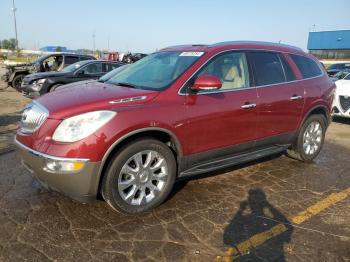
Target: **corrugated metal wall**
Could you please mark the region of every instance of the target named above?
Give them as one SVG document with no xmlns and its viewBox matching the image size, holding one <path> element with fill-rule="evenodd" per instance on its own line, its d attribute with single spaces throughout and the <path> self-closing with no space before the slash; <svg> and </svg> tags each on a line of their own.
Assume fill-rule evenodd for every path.
<svg viewBox="0 0 350 262">
<path fill-rule="evenodd" d="M 350 49 L 350 30 L 339 30 L 337 31 L 332 31 L 314 32 L 310 32 L 309 35 L 307 48 L 310 50 L 327 50 L 346 49 Z"/>
</svg>

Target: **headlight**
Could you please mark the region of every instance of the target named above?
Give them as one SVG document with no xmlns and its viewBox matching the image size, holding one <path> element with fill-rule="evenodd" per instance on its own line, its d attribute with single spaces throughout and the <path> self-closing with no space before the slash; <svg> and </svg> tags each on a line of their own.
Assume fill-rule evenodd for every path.
<svg viewBox="0 0 350 262">
<path fill-rule="evenodd" d="M 56 129 L 52 137 L 54 141 L 61 142 L 75 142 L 84 138 L 92 134 L 112 119 L 116 114 L 116 112 L 110 111 L 93 111 L 95 112 L 90 112 L 74 116 L 66 119 L 62 121 Z"/>
<path fill-rule="evenodd" d="M 35 91 L 40 91 L 42 87 L 43 84 L 45 83 L 46 79 L 42 79 L 34 81 L 33 81 L 32 85 L 32 89 Z"/>
</svg>

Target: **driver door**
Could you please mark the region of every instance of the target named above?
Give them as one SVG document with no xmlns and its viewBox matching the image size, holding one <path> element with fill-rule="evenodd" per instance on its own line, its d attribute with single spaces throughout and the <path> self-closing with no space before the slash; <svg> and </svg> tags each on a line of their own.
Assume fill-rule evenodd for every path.
<svg viewBox="0 0 350 262">
<path fill-rule="evenodd" d="M 249 69 L 245 52 L 238 51 L 221 53 L 211 59 L 188 83 L 188 94 L 186 98 L 187 113 L 189 117 L 187 125 L 187 136 L 191 138 L 189 140 L 191 151 L 194 154 L 203 152 L 210 153 L 210 158 L 217 156 L 241 152 L 251 149 L 254 143 L 256 134 L 257 114 L 256 108 L 257 100 L 257 95 L 256 88 L 250 87 L 250 78 Z M 213 75 L 219 78 L 222 83 L 221 89 L 208 91 L 202 90 L 195 93 L 189 89 L 199 75 Z"/>
</svg>

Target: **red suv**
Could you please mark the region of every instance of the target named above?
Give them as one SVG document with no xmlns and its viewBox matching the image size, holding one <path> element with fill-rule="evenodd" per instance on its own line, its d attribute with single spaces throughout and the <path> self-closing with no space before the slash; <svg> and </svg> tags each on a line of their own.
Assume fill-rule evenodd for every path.
<svg viewBox="0 0 350 262">
<path fill-rule="evenodd" d="M 127 68 L 107 81 L 90 83 L 70 89 L 62 89 L 39 98 L 28 105 L 23 114 L 15 141 L 23 163 L 47 187 L 61 192 L 79 201 L 85 202 L 95 199 L 100 193 L 110 206 L 116 210 L 129 213 L 141 212 L 157 206 L 164 201 L 178 178 L 211 171 L 284 151 L 305 162 L 309 162 L 319 154 L 323 144 L 326 130 L 330 121 L 330 111 L 335 85 L 330 81 L 324 68 L 315 58 L 294 47 L 278 44 L 258 42 L 226 42 L 212 45 L 195 45 L 168 47 L 148 56 Z"/>
</svg>

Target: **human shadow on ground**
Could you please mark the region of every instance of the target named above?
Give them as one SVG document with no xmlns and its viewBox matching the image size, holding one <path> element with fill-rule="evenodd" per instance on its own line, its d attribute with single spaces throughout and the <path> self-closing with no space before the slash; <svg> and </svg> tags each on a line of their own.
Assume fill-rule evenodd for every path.
<svg viewBox="0 0 350 262">
<path fill-rule="evenodd" d="M 241 202 L 239 211 L 238 211 L 225 229 L 223 239 L 224 244 L 230 247 L 229 261 L 285 261 L 284 246 L 286 243 L 290 242 L 293 231 L 293 227 L 285 216 L 267 201 L 265 193 L 260 189 L 249 190 L 247 200 Z"/>
</svg>

